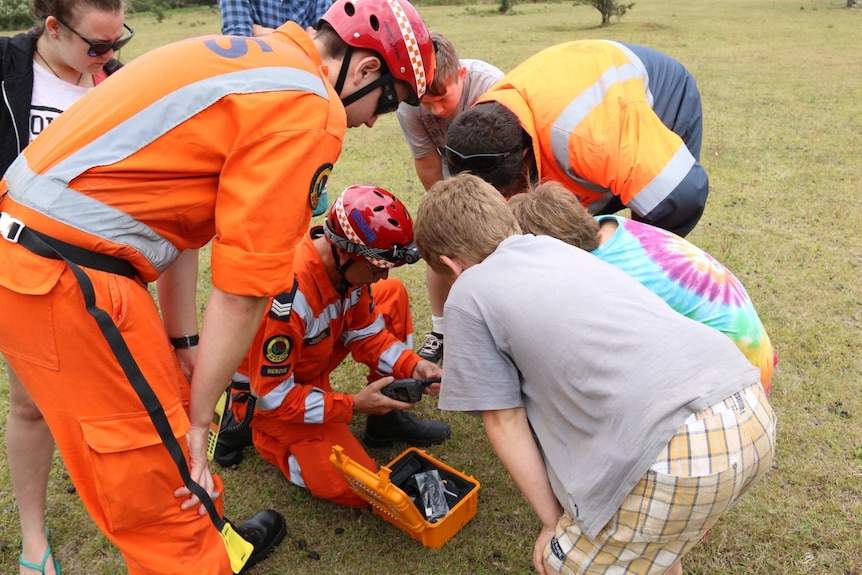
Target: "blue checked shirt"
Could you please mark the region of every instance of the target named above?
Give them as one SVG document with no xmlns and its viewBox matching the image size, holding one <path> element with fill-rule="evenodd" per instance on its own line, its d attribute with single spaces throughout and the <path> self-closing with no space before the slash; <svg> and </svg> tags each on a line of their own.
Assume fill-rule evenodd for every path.
<svg viewBox="0 0 862 575">
<path fill-rule="evenodd" d="M 251 27 L 255 24 L 274 29 L 289 21 L 293 21 L 303 28 L 316 27 L 320 18 L 331 5 L 331 0 L 219 0 L 222 22 L 222 33 L 226 35 L 253 36 Z"/>
</svg>

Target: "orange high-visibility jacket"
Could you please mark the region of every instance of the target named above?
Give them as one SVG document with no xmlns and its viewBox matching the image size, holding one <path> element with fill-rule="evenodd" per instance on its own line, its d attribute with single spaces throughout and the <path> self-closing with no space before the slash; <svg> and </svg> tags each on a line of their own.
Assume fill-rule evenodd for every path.
<svg viewBox="0 0 862 575">
<path fill-rule="evenodd" d="M 10 168 L 5 178 L 10 200 L 2 208 L 36 230 L 78 246 L 131 261 L 144 281 L 153 281 L 184 249 L 201 247 L 213 238 L 212 255 L 213 283 L 222 290 L 239 295 L 264 296 L 280 293 L 290 282 L 293 248 L 303 234 L 332 165 L 340 155 L 347 116 L 308 33 L 289 23 L 267 38 L 201 37 L 170 44 L 132 62 L 80 100 L 47 129 Z"/>
<path fill-rule="evenodd" d="M 332 392 L 328 376 L 349 352 L 355 361 L 371 366 L 380 376 L 393 374 L 399 377 L 410 377 L 421 358 L 410 347 L 388 330 L 383 316 L 374 304 L 369 286 L 357 287 L 343 294 L 337 292 L 312 241 L 322 234 L 322 227 L 316 227 L 311 230 L 297 247 L 295 255 L 295 283 L 293 289 L 272 299 L 269 312 L 263 320 L 251 348 L 237 374 L 237 379 L 249 382 L 258 399 L 252 425 L 278 437 L 282 422 L 295 424 L 346 423 L 353 421 L 353 395 Z M 399 281 L 391 278 L 377 284 Z M 398 302 L 409 310 L 409 302 Z"/>
<path fill-rule="evenodd" d="M 684 236 L 691 230 L 702 214 L 708 192 L 708 177 L 698 161 L 702 134 L 702 119 L 700 99 L 693 77 L 680 63 L 663 54 L 643 47 L 602 40 L 587 40 L 564 43 L 545 49 L 520 64 L 478 99 L 478 103 L 496 101 L 513 112 L 531 138 L 540 181 L 553 180 L 565 185 L 592 214 L 607 213 L 629 206 L 636 218 Z"/>
</svg>

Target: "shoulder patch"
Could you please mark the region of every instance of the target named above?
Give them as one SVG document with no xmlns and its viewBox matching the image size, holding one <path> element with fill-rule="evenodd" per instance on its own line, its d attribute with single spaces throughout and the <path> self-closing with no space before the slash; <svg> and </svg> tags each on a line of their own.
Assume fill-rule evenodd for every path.
<svg viewBox="0 0 862 575">
<path fill-rule="evenodd" d="M 293 303 L 298 287 L 298 282 L 295 278 L 290 292 L 282 293 L 273 298 L 269 313 L 269 317 L 281 321 L 289 321 Z"/>
<path fill-rule="evenodd" d="M 269 338 L 264 342 L 263 353 L 267 361 L 277 364 L 282 363 L 288 359 L 291 353 L 293 347 L 293 343 L 291 338 L 285 335 L 276 335 Z"/>
<path fill-rule="evenodd" d="M 309 193 L 309 201 L 312 212 L 314 216 L 322 215 L 328 206 L 327 185 L 329 176 L 333 167 L 332 163 L 327 163 L 320 166 L 316 171 L 311 181 Z"/>
</svg>

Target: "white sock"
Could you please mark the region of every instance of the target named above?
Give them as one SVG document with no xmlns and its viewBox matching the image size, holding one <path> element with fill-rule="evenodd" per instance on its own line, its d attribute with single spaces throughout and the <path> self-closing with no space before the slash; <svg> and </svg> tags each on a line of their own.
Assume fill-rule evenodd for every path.
<svg viewBox="0 0 862 575">
<path fill-rule="evenodd" d="M 442 336 L 444 333 L 444 317 L 432 315 L 432 331 Z"/>
</svg>

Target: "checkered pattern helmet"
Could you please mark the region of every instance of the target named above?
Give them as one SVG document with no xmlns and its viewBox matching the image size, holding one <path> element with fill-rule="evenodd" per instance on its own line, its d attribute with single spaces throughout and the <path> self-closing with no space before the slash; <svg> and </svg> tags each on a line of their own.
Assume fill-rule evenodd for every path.
<svg viewBox="0 0 862 575">
<path fill-rule="evenodd" d="M 382 56 L 388 69 L 394 78 L 406 82 L 412 91 L 406 101 L 414 106 L 419 104 L 433 80 L 435 58 L 432 39 L 428 30 L 415 8 L 406 0 L 336 0 L 321 19 L 331 25 L 345 43 L 356 48 L 370 49 Z"/>
<path fill-rule="evenodd" d="M 418 250 L 413 240 L 413 221 L 405 205 L 389 192 L 379 187 L 358 185 L 349 187 L 335 200 L 324 223 L 325 234 L 328 240 L 357 260 L 365 260 L 379 268 L 390 268 L 414 263 L 420 259 Z"/>
</svg>

